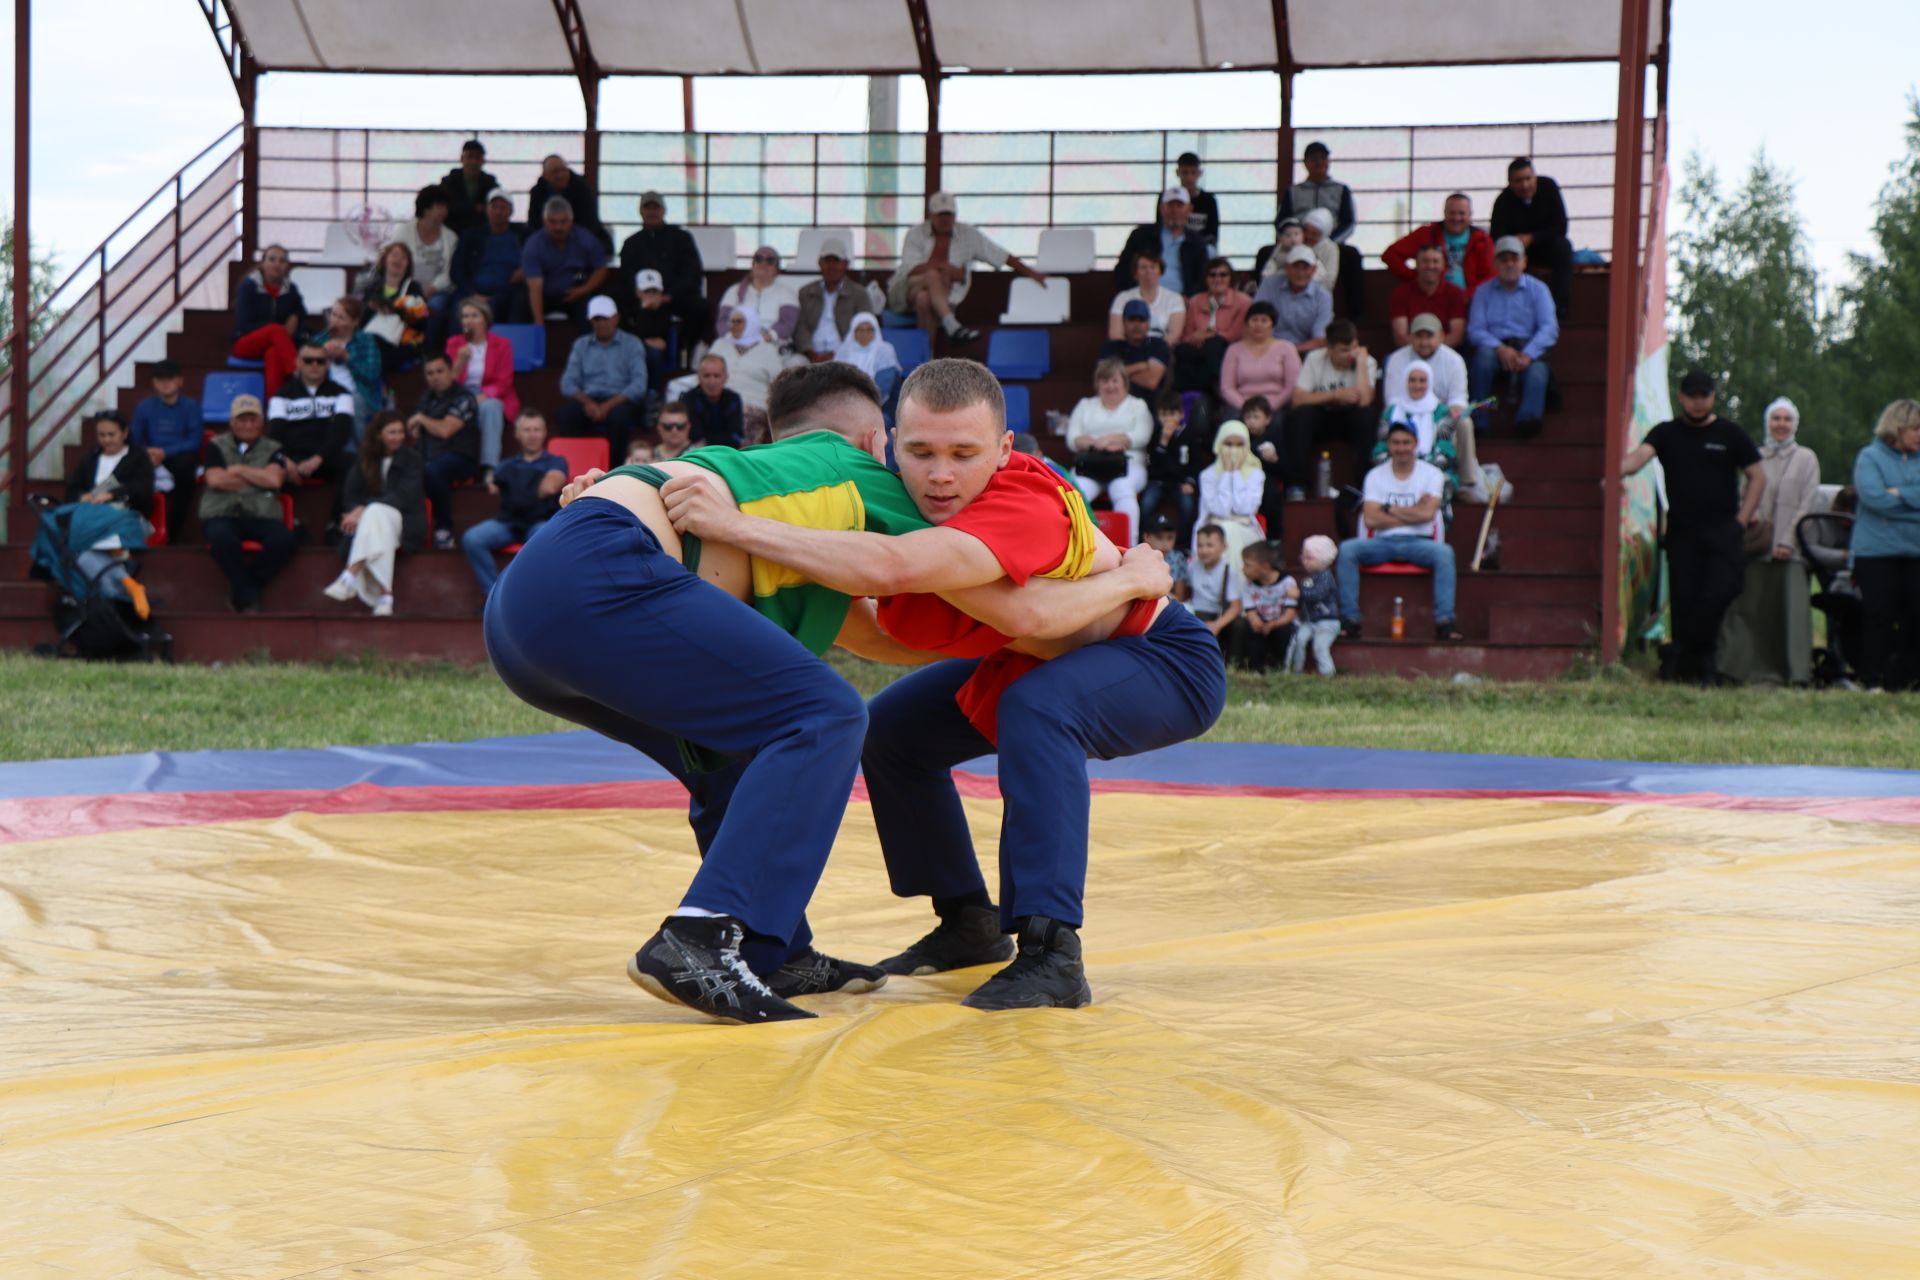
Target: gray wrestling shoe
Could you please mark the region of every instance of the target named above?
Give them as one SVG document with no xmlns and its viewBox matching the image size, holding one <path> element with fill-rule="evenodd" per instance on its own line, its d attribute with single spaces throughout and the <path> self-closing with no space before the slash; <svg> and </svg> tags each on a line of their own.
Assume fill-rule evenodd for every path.
<svg viewBox="0 0 1920 1280">
<path fill-rule="evenodd" d="M 627 974 L 636 985 L 665 1001 L 683 1004 L 715 1018 L 742 1023 L 760 1023 L 812 1018 L 816 1016 L 775 994 L 746 964 L 738 951 L 744 935 L 742 925 L 731 916 L 687 917 L 668 917 L 657 932 L 628 961 Z"/>
<path fill-rule="evenodd" d="M 1075 928 L 1038 916 L 1026 918 L 1019 935 L 1019 950 L 1016 959 L 961 1002 L 967 1007 L 991 1011 L 1021 1008 L 1078 1008 L 1091 1003 L 1093 996 L 1085 975 L 1079 938 Z"/>
<path fill-rule="evenodd" d="M 765 982 L 773 994 L 787 1000 L 800 996 L 837 992 L 854 994 L 870 992 L 884 985 L 889 974 L 879 967 L 859 964 L 829 956 L 809 946 L 807 951 L 791 959 L 777 971 L 766 976 Z"/>
<path fill-rule="evenodd" d="M 998 911 L 992 907 L 965 906 L 952 916 L 942 917 L 938 926 L 901 953 L 881 961 L 879 967 L 884 973 L 907 976 L 917 976 L 1005 961 L 1014 954 L 1014 941 L 1000 930 Z"/>
</svg>

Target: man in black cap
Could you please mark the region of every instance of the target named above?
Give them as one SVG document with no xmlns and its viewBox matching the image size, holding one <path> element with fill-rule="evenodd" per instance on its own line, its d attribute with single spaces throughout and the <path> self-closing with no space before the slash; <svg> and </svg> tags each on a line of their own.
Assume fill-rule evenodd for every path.
<svg viewBox="0 0 1920 1280">
<path fill-rule="evenodd" d="M 1667 552 L 1674 641 L 1670 656 L 1663 654 L 1661 677 L 1710 684 L 1715 679 L 1715 650 L 1724 614 L 1741 593 L 1744 573 L 1744 529 L 1753 522 L 1766 482 L 1758 450 L 1743 428 L 1714 414 L 1715 384 L 1709 373 L 1693 369 L 1680 380 L 1681 417 L 1656 425 L 1623 461 L 1622 475 L 1631 476 L 1657 457 L 1663 466 L 1668 506 Z M 1738 483 L 1742 471 L 1747 479 L 1743 500 Z"/>
</svg>

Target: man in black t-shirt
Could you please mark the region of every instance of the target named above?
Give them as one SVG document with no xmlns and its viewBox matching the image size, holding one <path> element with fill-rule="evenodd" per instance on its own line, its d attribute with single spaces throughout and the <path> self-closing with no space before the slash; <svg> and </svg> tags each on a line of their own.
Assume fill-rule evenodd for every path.
<svg viewBox="0 0 1920 1280">
<path fill-rule="evenodd" d="M 425 462 L 424 488 L 432 509 L 434 546 L 439 549 L 453 549 L 451 484 L 479 476 L 478 404 L 469 390 L 453 378 L 450 363 L 443 354 L 428 355 L 422 366 L 427 388 L 416 411 L 408 420 L 409 431 L 414 434 Z"/>
<path fill-rule="evenodd" d="M 1123 312 L 1123 338 L 1109 340 L 1099 351 L 1099 359 L 1117 358 L 1126 366 L 1130 391 L 1152 408 L 1157 402 L 1172 360 L 1171 350 L 1166 340 L 1150 335 L 1151 312 L 1147 304 L 1138 298 L 1126 302 Z"/>
<path fill-rule="evenodd" d="M 1624 459 L 1623 475 L 1633 475 L 1657 456 L 1663 467 L 1669 511 L 1666 542 L 1674 629 L 1673 665 L 1663 662 L 1661 677 L 1710 684 L 1715 676 L 1715 651 L 1723 616 L 1742 591 L 1745 559 L 1742 532 L 1753 520 L 1766 484 L 1758 450 L 1740 426 L 1713 414 L 1715 386 L 1709 374 L 1694 369 L 1680 381 L 1681 417 L 1656 425 Z M 1744 499 L 1738 486 L 1742 471 L 1747 478 Z"/>
</svg>

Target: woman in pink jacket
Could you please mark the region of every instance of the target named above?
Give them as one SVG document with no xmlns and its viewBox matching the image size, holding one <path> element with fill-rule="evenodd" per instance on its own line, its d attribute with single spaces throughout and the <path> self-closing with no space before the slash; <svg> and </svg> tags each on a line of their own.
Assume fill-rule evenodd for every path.
<svg viewBox="0 0 1920 1280">
<path fill-rule="evenodd" d="M 1263 395 L 1272 407 L 1275 418 L 1279 418 L 1299 380 L 1301 360 L 1293 343 L 1273 337 L 1276 313 L 1270 302 L 1255 302 L 1248 308 L 1242 338 L 1228 347 L 1221 372 L 1220 395 L 1237 413 L 1249 396 Z"/>
<path fill-rule="evenodd" d="M 518 418 L 520 404 L 514 385 L 514 357 L 510 339 L 491 333 L 492 313 L 487 299 L 475 295 L 460 303 L 460 333 L 448 339 L 446 353 L 451 362 L 455 382 L 466 386 L 474 395 L 479 406 L 480 460 L 483 476 L 489 475 L 499 461 L 506 424 Z"/>
</svg>

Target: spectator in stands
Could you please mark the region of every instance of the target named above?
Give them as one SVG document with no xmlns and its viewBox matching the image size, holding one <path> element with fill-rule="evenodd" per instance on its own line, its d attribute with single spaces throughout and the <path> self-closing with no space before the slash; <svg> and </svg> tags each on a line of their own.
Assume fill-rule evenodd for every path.
<svg viewBox="0 0 1920 1280">
<path fill-rule="evenodd" d="M 1203 170 L 1201 158 L 1194 152 L 1184 152 L 1175 161 L 1175 174 L 1178 184 L 1188 195 L 1189 210 L 1186 231 L 1208 246 L 1208 252 L 1216 252 L 1220 231 L 1220 219 L 1217 199 L 1199 186 Z"/>
<path fill-rule="evenodd" d="M 1468 331 L 1473 350 L 1469 368 L 1469 392 L 1475 401 L 1491 395 L 1495 379 L 1503 373 L 1519 385 L 1515 430 L 1523 439 L 1537 435 L 1543 423 L 1550 375 L 1546 357 L 1559 338 L 1559 324 L 1550 292 L 1540 281 L 1526 273 L 1525 247 L 1511 237 L 1499 241 L 1496 254 L 1497 275 L 1494 281 L 1474 293 L 1470 307 Z M 1484 407 L 1476 412 L 1476 424 L 1484 431 L 1486 420 Z"/>
<path fill-rule="evenodd" d="M 542 207 L 542 230 L 528 238 L 522 250 L 521 268 L 526 282 L 529 321 L 539 323 L 552 314 L 563 313 L 582 329 L 589 328 L 587 312 L 588 299 L 599 294 L 609 277 L 608 256 L 598 237 L 575 224 L 572 208 L 563 197 L 552 197 Z"/>
<path fill-rule="evenodd" d="M 1656 425 L 1624 458 L 1622 476 L 1631 476 L 1657 457 L 1662 463 L 1668 506 L 1666 547 L 1674 634 L 1674 647 L 1662 655 L 1661 678 L 1711 684 L 1716 677 L 1716 652 L 1724 614 L 1741 592 L 1744 568 L 1743 532 L 1754 520 L 1767 484 L 1761 456 L 1743 429 L 1714 413 L 1715 387 L 1711 375 L 1693 369 L 1679 383 L 1682 417 Z M 1862 544 L 1856 523 L 1853 546 L 1856 557 Z M 1744 498 L 1738 486 L 1743 472 L 1747 481 Z M 1531 281 L 1545 299 L 1545 285 Z"/>
<path fill-rule="evenodd" d="M 206 443 L 204 484 L 198 512 L 211 555 L 229 583 L 229 607 L 239 613 L 258 613 L 261 592 L 293 554 L 297 541 L 283 518 L 278 496 L 286 477 L 284 455 L 278 442 L 265 436 L 261 403 L 255 396 L 235 396 L 229 408 L 229 430 Z M 250 557 L 242 549 L 242 541 L 257 541 L 262 549 Z"/>
<path fill-rule="evenodd" d="M 1388 429 L 1389 459 L 1370 470 L 1363 488 L 1362 522 L 1373 536 L 1348 539 L 1338 547 L 1341 638 L 1358 639 L 1361 633 L 1359 594 L 1361 572 L 1365 567 L 1386 563 L 1411 563 L 1433 571 L 1435 639 L 1446 643 L 1464 638 L 1455 626 L 1455 562 L 1452 547 L 1438 536 L 1445 481 L 1439 470 L 1415 458 L 1417 436 L 1406 424 L 1397 422 Z"/>
<path fill-rule="evenodd" d="M 969 224 L 957 221 L 957 203 L 952 195 L 941 190 L 927 200 L 928 218 L 908 232 L 903 243 L 899 263 L 889 283 L 887 306 L 893 312 L 916 316 L 920 326 L 931 335 L 937 326 L 954 343 L 969 343 L 977 340 L 980 333 L 961 324 L 955 312 L 969 290 L 973 263 L 981 262 L 994 267 L 1006 266 L 1016 275 L 1044 283 L 1046 278 Z"/>
<path fill-rule="evenodd" d="M 730 332 L 730 316 L 735 309 L 748 309 L 756 318 L 755 329 L 776 351 L 792 340 L 799 316 L 799 298 L 793 286 L 780 277 L 781 256 L 771 246 L 763 245 L 754 251 L 747 276 L 725 291 L 716 313 L 717 333 L 723 337 Z"/>
<path fill-rule="evenodd" d="M 1244 585 L 1239 575 L 1238 556 L 1229 556 L 1222 526 L 1204 522 L 1194 534 L 1194 554 L 1188 566 L 1189 582 L 1188 607 L 1218 638 L 1239 615 Z"/>
<path fill-rule="evenodd" d="M 274 243 L 262 251 L 259 269 L 241 280 L 234 294 L 231 355 L 240 359 L 264 361 L 264 386 L 275 388 L 293 372 L 296 356 L 295 338 L 304 319 L 306 307 L 297 287 L 290 280 L 291 264 L 287 249 Z"/>
<path fill-rule="evenodd" d="M 1416 434 L 1415 458 L 1439 469 L 1447 481 L 1441 507 L 1447 519 L 1451 518 L 1450 502 L 1456 483 L 1457 470 L 1453 428 L 1457 421 L 1456 413 L 1444 405 L 1432 391 L 1432 369 L 1425 362 L 1415 360 L 1404 370 L 1404 390 L 1401 396 L 1388 399 L 1384 415 L 1385 434 L 1390 434 L 1394 424 L 1404 425 Z M 1383 440 L 1375 449 L 1372 460 L 1377 465 L 1388 460 L 1387 443 Z"/>
<path fill-rule="evenodd" d="M 1299 589 L 1294 580 L 1281 572 L 1278 555 L 1269 541 L 1257 541 L 1246 544 L 1241 553 L 1243 583 L 1239 614 L 1226 630 L 1225 639 L 1230 663 L 1258 673 L 1283 664 L 1294 632 L 1299 602 Z"/>
<path fill-rule="evenodd" d="M 1325 345 L 1325 330 L 1332 317 L 1332 296 L 1313 281 L 1319 261 L 1312 250 L 1302 245 L 1287 251 L 1283 277 L 1270 277 L 1262 282 L 1255 296 L 1256 303 L 1265 302 L 1275 312 L 1274 333 L 1302 353 Z"/>
<path fill-rule="evenodd" d="M 1508 166 L 1508 185 L 1496 198 L 1491 212 L 1489 235 L 1496 241 L 1510 236 L 1520 241 L 1531 265 L 1548 269 L 1558 316 L 1564 320 L 1570 295 L 1573 250 L 1568 235 L 1568 216 L 1559 188 L 1552 178 L 1536 174 L 1530 159 L 1523 157 L 1514 159 Z"/>
<path fill-rule="evenodd" d="M 1377 371 L 1373 358 L 1359 342 L 1356 327 L 1346 319 L 1329 322 L 1326 347 L 1310 353 L 1302 364 L 1284 424 L 1286 497 L 1290 501 L 1301 499 L 1317 471 L 1314 448 L 1329 440 L 1346 442 L 1353 453 L 1356 483 L 1364 480 L 1378 427 L 1378 413 L 1373 409 Z"/>
<path fill-rule="evenodd" d="M 640 272 L 649 269 L 658 272 L 671 303 L 671 311 L 682 320 L 688 349 L 710 335 L 710 313 L 706 297 L 705 270 L 696 241 L 685 228 L 666 223 L 666 202 L 659 192 L 649 190 L 639 198 L 640 229 L 622 243 L 619 267 L 628 281 L 636 283 Z M 731 267 L 731 263 L 711 264 L 715 270 Z"/>
<path fill-rule="evenodd" d="M 1394 345 L 1401 348 L 1411 341 L 1410 324 L 1415 317 L 1429 314 L 1437 317 L 1442 327 L 1442 338 L 1449 347 L 1460 347 L 1465 342 L 1469 300 L 1465 290 L 1446 279 L 1446 249 L 1439 244 L 1426 244 L 1415 253 L 1415 277 L 1397 284 L 1390 298 L 1390 320 Z"/>
<path fill-rule="evenodd" d="M 1127 380 L 1132 393 L 1150 406 L 1156 402 L 1173 357 L 1167 341 L 1151 335 L 1151 310 L 1148 302 L 1135 298 L 1126 301 L 1121 318 L 1121 337 L 1107 341 L 1099 352 L 1101 360 L 1116 359 L 1125 367 Z"/>
<path fill-rule="evenodd" d="M 1400 280 L 1416 279 L 1415 256 L 1424 245 L 1438 245 L 1446 254 L 1445 278 L 1471 295 L 1494 274 L 1494 247 L 1492 239 L 1484 230 L 1471 226 L 1471 199 L 1464 194 L 1456 192 L 1446 198 L 1443 207 L 1443 220 L 1417 229 L 1389 246 L 1382 256 L 1387 268 Z"/>
<path fill-rule="evenodd" d="M 1205 289 L 1189 298 L 1179 343 L 1174 349 L 1174 384 L 1178 389 L 1214 392 L 1219 383 L 1227 347 L 1242 338 L 1250 297 L 1233 286 L 1233 272 L 1229 260 L 1217 256 L 1205 265 Z"/>
<path fill-rule="evenodd" d="M 1197 525 L 1216 529 L 1224 539 L 1229 563 L 1237 564 L 1241 548 L 1266 536 L 1257 519 L 1265 494 L 1265 477 L 1258 458 L 1253 453 L 1249 430 L 1239 421 L 1227 421 L 1218 428 L 1213 444 L 1214 462 L 1200 472 Z"/>
<path fill-rule="evenodd" d="M 400 223 L 392 239 L 408 248 L 417 283 L 428 304 L 429 317 L 426 329 L 426 349 L 438 349 L 444 342 L 450 322 L 449 311 L 455 300 L 451 270 L 457 252 L 458 236 L 444 226 L 448 208 L 444 188 L 436 185 L 422 188 L 415 196 L 414 219 Z"/>
<path fill-rule="evenodd" d="M 1318 673 L 1325 677 L 1336 673 L 1330 650 L 1340 633 L 1338 586 L 1333 570 L 1339 551 L 1332 539 L 1320 534 L 1304 539 L 1301 552 L 1303 574 L 1298 581 L 1299 604 L 1295 632 L 1288 651 L 1286 669 L 1291 673 L 1303 673 L 1308 650 L 1312 651 Z"/>
<path fill-rule="evenodd" d="M 478 460 L 483 476 L 492 470 L 501 458 L 506 422 L 518 420 L 521 408 L 514 381 L 514 355 L 510 339 L 492 332 L 493 313 L 485 297 L 472 296 L 460 305 L 459 320 L 461 332 L 447 341 L 445 351 L 450 361 L 454 381 L 467 389 L 477 402 L 479 442 Z"/>
<path fill-rule="evenodd" d="M 198 468 L 205 429 L 200 402 L 182 394 L 183 376 L 177 364 L 168 358 L 155 363 L 150 383 L 152 394 L 136 406 L 130 433 L 133 447 L 144 452 L 153 468 L 166 470 L 173 482 L 165 497 L 169 530 L 183 530 Z"/>
<path fill-rule="evenodd" d="M 1185 299 L 1172 289 L 1163 287 L 1162 262 L 1157 249 L 1148 249 L 1135 254 L 1134 261 L 1135 287 L 1119 293 L 1109 307 L 1108 340 L 1114 341 L 1124 337 L 1124 312 L 1131 303 L 1139 302 L 1148 309 L 1150 334 L 1170 344 L 1178 342 L 1184 332 Z"/>
<path fill-rule="evenodd" d="M 1719 669 L 1739 683 L 1806 685 L 1812 678 L 1812 619 L 1806 566 L 1799 553 L 1795 532 L 1801 518 L 1815 511 L 1820 490 L 1820 461 L 1812 450 L 1795 442 L 1801 416 L 1791 400 L 1781 397 L 1766 408 L 1766 435 L 1759 448 L 1767 485 L 1747 537 L 1743 590 L 1723 621 L 1719 645 Z"/>
<path fill-rule="evenodd" d="M 1858 453 L 1852 476 L 1858 499 L 1851 544 L 1853 578 L 1860 591 L 1864 618 L 1859 674 L 1866 688 L 1896 690 L 1920 687 L 1920 402 L 1904 398 L 1890 403 L 1879 418 L 1872 441 Z"/>
<path fill-rule="evenodd" d="M 421 286 L 414 277 L 412 253 L 405 245 L 395 241 L 385 246 L 376 262 L 364 276 L 359 295 L 365 309 L 361 325 L 380 345 L 384 369 L 388 376 L 414 363 L 424 349 L 430 309 Z"/>
<path fill-rule="evenodd" d="M 1276 425 L 1273 407 L 1265 396 L 1256 394 L 1247 397 L 1239 410 L 1241 423 L 1246 427 L 1253 456 L 1260 465 L 1264 479 L 1259 516 L 1276 535 L 1281 527 L 1285 480 L 1284 461 L 1279 445 L 1282 433 Z"/>
<path fill-rule="evenodd" d="M 1162 264 L 1162 280 L 1170 293 L 1181 296 L 1190 291 L 1197 292 L 1204 287 L 1206 261 L 1213 255 L 1206 236 L 1189 233 L 1188 226 L 1191 211 L 1190 196 L 1183 186 L 1173 186 L 1162 193 L 1158 221 L 1136 227 L 1130 234 L 1113 270 L 1116 291 L 1126 291 L 1130 283 L 1138 280 L 1134 265 L 1142 256 L 1150 254 Z"/>
<path fill-rule="evenodd" d="M 861 311 L 853 316 L 848 325 L 849 333 L 831 355 L 831 359 L 857 367 L 871 377 L 880 392 L 883 405 L 888 404 L 905 374 L 896 350 L 884 337 L 878 318 L 871 311 Z"/>
<path fill-rule="evenodd" d="M 693 439 L 699 444 L 739 447 L 744 441 L 744 403 L 737 392 L 728 387 L 728 365 L 720 355 L 711 352 L 699 361 L 697 372 L 697 386 L 685 392 L 680 399 L 690 414 Z"/>
<path fill-rule="evenodd" d="M 1236 412 L 1250 395 L 1261 395 L 1276 411 L 1287 405 L 1299 378 L 1300 354 L 1293 344 L 1276 336 L 1276 310 L 1271 302 L 1260 300 L 1249 306 L 1242 338 L 1228 348 L 1223 362 L 1219 397 Z"/>
<path fill-rule="evenodd" d="M 1140 527 L 1139 493 L 1147 482 L 1147 450 L 1156 430 L 1147 402 L 1129 393 L 1127 368 L 1118 358 L 1108 357 L 1100 361 L 1093 372 L 1096 395 L 1081 399 L 1071 412 L 1066 433 L 1068 446 L 1074 453 L 1074 481 L 1090 505 L 1104 493 L 1114 511 L 1127 518 L 1129 529 L 1137 533 Z"/>
<path fill-rule="evenodd" d="M 489 594 L 499 575 L 494 558 L 496 552 L 515 543 L 523 543 L 559 510 L 559 496 L 568 479 L 568 463 L 547 449 L 547 422 L 538 410 L 529 408 L 518 415 L 513 428 L 518 451 L 500 461 L 487 483 L 488 493 L 499 495 L 497 514 L 468 528 L 459 541 L 483 595 Z M 663 408 L 660 420 L 664 437 L 672 405 Z"/>
<path fill-rule="evenodd" d="M 618 309 L 610 298 L 596 297 L 586 306 L 592 332 L 575 340 L 559 385 L 565 398 L 552 433 L 560 437 L 597 436 L 608 440 L 610 460 L 624 457 L 628 440 L 641 420 L 639 416 L 648 388 L 645 348 L 641 341 L 618 327 Z"/>
<path fill-rule="evenodd" d="M 291 487 L 338 478 L 351 459 L 354 402 L 352 393 L 329 377 L 331 359 L 323 345 L 310 341 L 299 348 L 297 372 L 277 389 L 268 402 L 269 432 L 279 445 L 286 470 L 285 483 Z"/>
<path fill-rule="evenodd" d="M 527 317 L 531 314 L 526 296 L 525 276 L 522 267 L 524 245 L 520 234 L 512 222 L 512 203 L 504 191 L 495 188 L 485 201 L 485 217 L 476 220 L 460 235 L 452 270 L 453 285 L 459 297 L 481 296 L 487 298 L 495 317 Z"/>
<path fill-rule="evenodd" d="M 405 424 L 418 443 L 424 467 L 423 482 L 426 497 L 432 504 L 434 547 L 445 550 L 453 549 L 451 485 L 476 478 L 480 470 L 479 411 L 477 399 L 465 386 L 455 381 L 451 361 L 443 353 L 434 353 L 422 363 L 426 386 L 416 411 Z"/>
<path fill-rule="evenodd" d="M 692 425 L 690 413 L 685 403 L 673 400 L 662 407 L 656 425 L 660 438 L 654 450 L 654 461 L 664 461 L 678 458 L 698 446 L 692 439 Z"/>
<path fill-rule="evenodd" d="M 358 450 L 356 461 L 343 478 L 341 529 L 350 541 L 342 542 L 342 555 L 347 567 L 322 593 L 340 603 L 359 597 L 378 618 L 394 614 L 395 559 L 400 550 L 417 551 L 423 546 L 426 526 L 421 451 L 410 439 L 408 423 L 395 411 L 381 411 L 369 425 Z M 444 358 L 435 354 L 428 362 L 430 368 L 444 368 Z"/>
<path fill-rule="evenodd" d="M 565 199 L 571 208 L 576 224 L 599 239 L 609 254 L 612 250 L 611 236 L 603 224 L 598 210 L 597 196 L 586 177 L 572 170 L 561 155 L 551 154 L 543 158 L 540 176 L 530 190 L 529 209 L 545 209 L 548 200 L 557 197 Z"/>
<path fill-rule="evenodd" d="M 1178 547 L 1178 524 L 1166 516 L 1149 514 L 1145 517 L 1146 526 L 1142 541 L 1161 553 L 1165 559 L 1172 584 L 1171 594 L 1174 599 L 1184 602 L 1191 597 L 1190 563 L 1187 553 Z"/>
<path fill-rule="evenodd" d="M 774 343 L 762 337 L 757 313 L 750 306 L 741 306 L 728 313 L 725 320 L 726 331 L 711 348 L 726 364 L 728 386 L 738 392 L 744 406 L 743 422 L 746 444 L 765 443 L 770 437 L 766 412 L 766 394 L 773 380 L 785 366 Z"/>
<path fill-rule="evenodd" d="M 470 139 L 461 148 L 459 165 L 448 173 L 441 184 L 447 195 L 448 212 L 446 223 L 459 236 L 470 226 L 485 223 L 490 194 L 500 187 L 499 181 L 484 169 L 486 149 L 478 139 Z"/>
<path fill-rule="evenodd" d="M 849 249 L 839 237 L 830 237 L 823 242 L 817 261 L 821 279 L 810 282 L 799 290 L 797 323 L 793 333 L 793 349 L 816 363 L 835 358 L 833 353 L 850 334 L 853 317 L 868 310 L 869 299 L 865 287 L 848 279 Z"/>
<path fill-rule="evenodd" d="M 1309 210 L 1302 220 L 1302 245 L 1314 252 L 1317 261 L 1314 282 L 1331 294 L 1336 287 L 1340 274 L 1340 257 L 1337 245 L 1329 238 L 1335 215 L 1324 209 Z"/>
<path fill-rule="evenodd" d="M 1303 224 L 1299 218 L 1289 217 L 1278 222 L 1276 244 L 1263 248 L 1256 256 L 1254 267 L 1256 289 L 1270 277 L 1284 277 L 1287 258 L 1293 248 L 1301 246 L 1304 242 Z"/>
<path fill-rule="evenodd" d="M 1187 422 L 1182 399 L 1177 392 L 1163 392 L 1155 407 L 1156 428 L 1147 450 L 1147 482 L 1139 497 L 1142 517 L 1150 531 L 1156 514 L 1170 497 L 1179 511 L 1179 522 L 1174 528 L 1180 544 L 1188 544 L 1198 499 L 1198 475 L 1207 458 L 1205 442 L 1198 437 L 1204 429 L 1204 421 Z"/>
<path fill-rule="evenodd" d="M 1326 211 L 1332 225 L 1320 224 L 1335 246 L 1335 262 L 1322 286 L 1333 289 L 1332 279 L 1344 280 L 1343 293 L 1347 317 L 1360 324 L 1364 314 L 1364 265 L 1359 251 L 1348 243 L 1357 221 L 1350 187 L 1330 179 L 1330 151 L 1318 141 L 1309 144 L 1303 155 L 1306 179 L 1283 191 L 1279 213 L 1281 222 L 1296 218 L 1304 223 L 1315 209 Z M 1290 245 L 1275 250 L 1282 254 Z"/>
<path fill-rule="evenodd" d="M 109 410 L 95 415 L 91 422 L 95 438 L 95 447 L 84 452 L 66 479 L 65 498 L 66 503 L 118 503 L 146 515 L 151 513 L 155 492 L 155 473 L 153 464 L 145 450 L 131 447 L 128 429 L 116 412 Z"/>
<path fill-rule="evenodd" d="M 322 345 L 330 361 L 328 377 L 352 393 L 354 425 L 353 435 L 356 445 L 363 428 L 384 405 L 383 357 L 378 341 L 360 325 L 367 311 L 358 297 L 347 295 L 336 300 L 328 310 L 326 327 L 310 336 L 306 341 Z"/>
<path fill-rule="evenodd" d="M 1442 343 L 1440 317 L 1427 313 L 1416 316 L 1409 327 L 1410 345 L 1395 350 L 1385 365 L 1380 394 L 1389 403 L 1405 398 L 1407 371 L 1416 361 L 1427 366 L 1431 392 L 1445 409 L 1456 454 L 1460 497 L 1468 501 L 1485 504 L 1493 487 L 1500 488 L 1502 502 L 1512 497 L 1512 485 L 1504 480 L 1497 465 L 1481 466 L 1477 459 L 1476 424 L 1470 413 L 1468 364 L 1455 349 Z"/>
<path fill-rule="evenodd" d="M 673 375 L 670 359 L 673 337 L 674 314 L 659 271 L 644 267 L 634 275 L 634 295 L 631 306 L 622 309 L 621 327 L 643 342 L 648 365 L 650 385 L 664 387 Z"/>
</svg>

